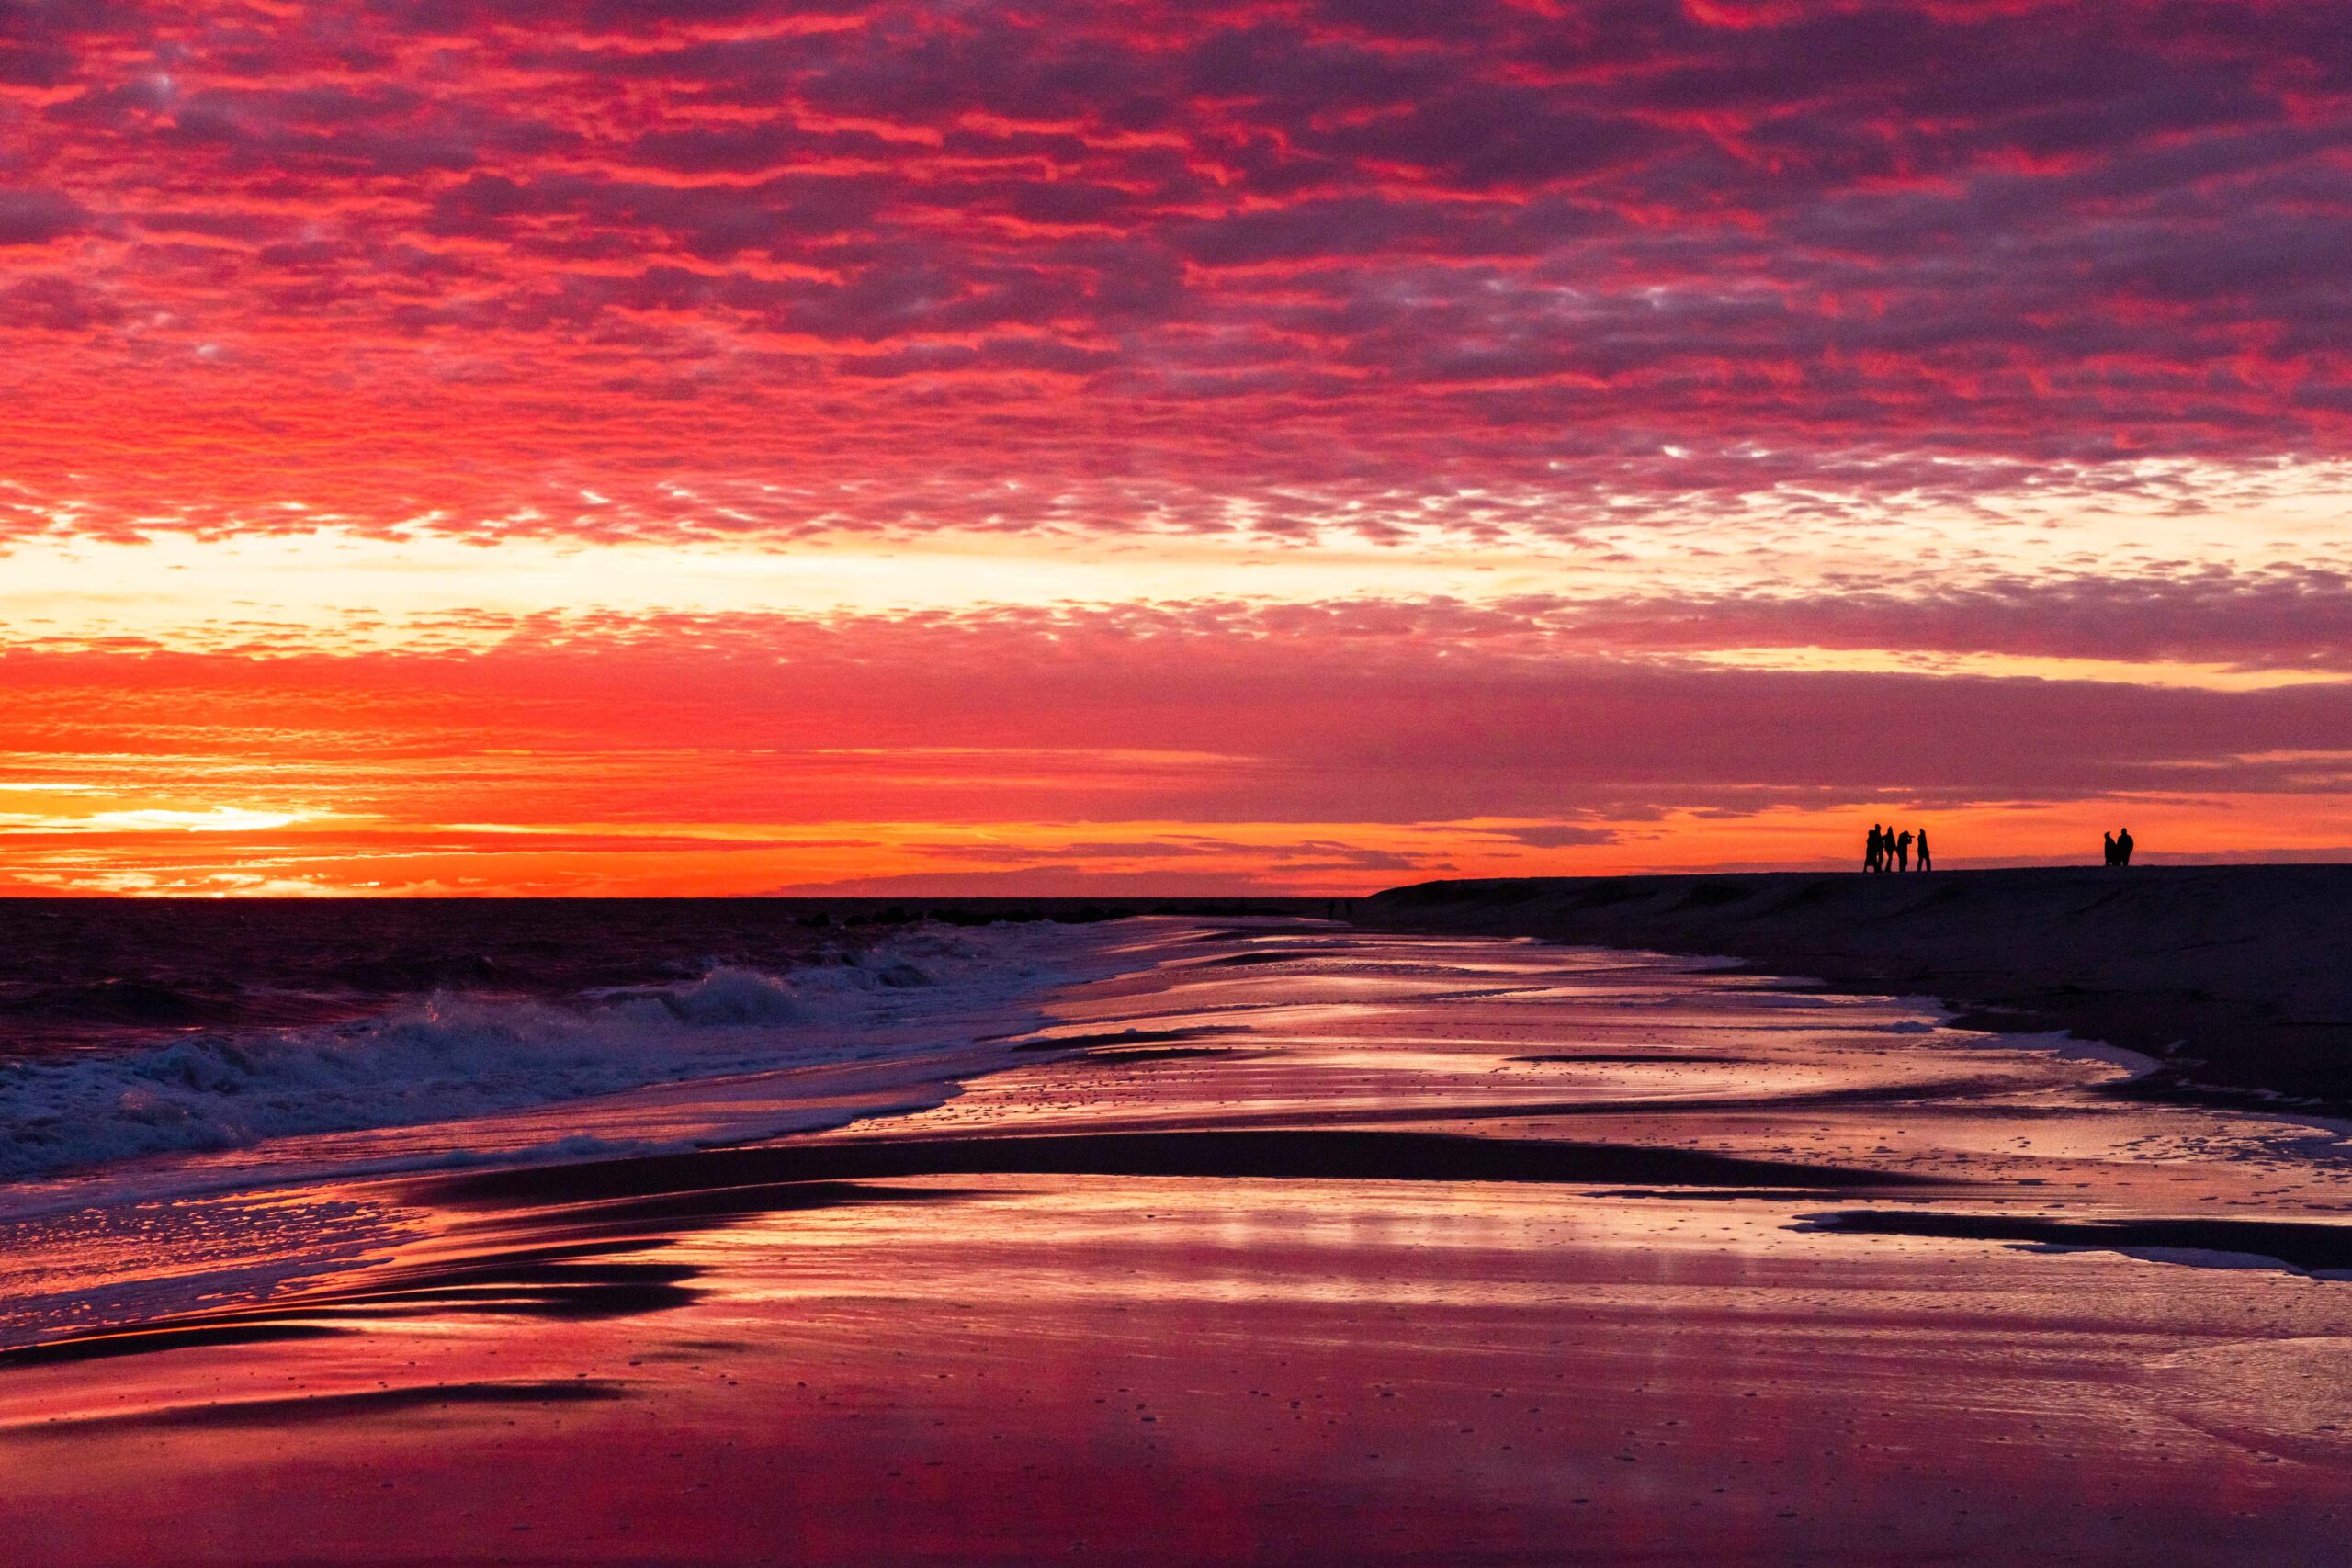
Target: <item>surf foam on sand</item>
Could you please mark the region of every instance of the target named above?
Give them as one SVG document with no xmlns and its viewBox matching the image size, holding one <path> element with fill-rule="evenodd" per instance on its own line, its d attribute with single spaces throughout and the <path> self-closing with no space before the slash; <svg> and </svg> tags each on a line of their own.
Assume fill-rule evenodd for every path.
<svg viewBox="0 0 2352 1568">
<path fill-rule="evenodd" d="M 441 991 L 374 1017 L 332 1026 L 198 1033 L 104 1052 L 0 1063 L 0 1180 L 22 1183 L 119 1162 L 243 1148 L 271 1138 L 449 1122 L 658 1085 L 835 1064 L 882 1062 L 974 1042 L 973 1029 L 1021 1030 L 1023 1000 L 1103 967 L 1115 934 L 1030 924 L 973 930 L 918 928 L 890 936 L 865 952 L 771 971 L 725 965 L 677 984 L 610 989 L 563 999 L 498 999 Z"/>
</svg>

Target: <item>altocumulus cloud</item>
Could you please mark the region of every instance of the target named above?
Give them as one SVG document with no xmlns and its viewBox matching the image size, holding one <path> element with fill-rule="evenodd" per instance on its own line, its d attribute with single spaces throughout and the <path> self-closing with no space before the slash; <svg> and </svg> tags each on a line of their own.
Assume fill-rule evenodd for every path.
<svg viewBox="0 0 2352 1568">
<path fill-rule="evenodd" d="M 417 525 L 666 537 L 677 531 L 920 526 L 1232 528 L 1236 496 L 1269 531 L 1449 510 L 1464 488 L 1522 488 L 1540 524 L 1614 501 L 1699 507 L 1833 473 L 1859 506 L 1937 483 L 2002 488 L 2047 460 L 2118 465 L 2157 454 L 2224 461 L 2342 449 L 2352 217 L 2340 198 L 2352 83 L 2338 8 L 2295 4 L 1686 5 L 1675 0 L 1466 0 L 1449 6 L 1080 0 L 1038 12 L 893 0 L 828 6 L 386 3 L 322 8 L 119 0 L 12 7 L 0 57 L 0 231 L 17 283 L 0 299 L 1 393 L 42 395 L 13 434 L 9 476 L 79 525 L 289 526 L 285 500 L 369 527 Z"/>
</svg>

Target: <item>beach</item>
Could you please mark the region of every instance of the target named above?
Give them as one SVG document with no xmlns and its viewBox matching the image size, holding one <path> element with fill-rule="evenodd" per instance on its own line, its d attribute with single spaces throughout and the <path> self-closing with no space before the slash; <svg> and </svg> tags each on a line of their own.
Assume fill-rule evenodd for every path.
<svg viewBox="0 0 2352 1568">
<path fill-rule="evenodd" d="M 2352 4 L 2050 0 L 593 0 L 578 3 L 0 0 L 0 1568 L 2352 1568 Z"/>
<path fill-rule="evenodd" d="M 1768 973 L 1806 976 L 1860 990 L 1944 998 L 1985 1029 L 2066 1030 L 2164 1058 L 2159 1083 L 2172 1092 L 2228 1089 L 2296 1098 L 2352 1111 L 2352 863 L 1968 869 L 1874 874 L 1810 872 L 1436 882 L 1389 890 L 1361 903 L 1365 923 L 1410 930 L 1493 933 L 1737 957 Z"/>
<path fill-rule="evenodd" d="M 1626 1562 L 2336 1562 L 2352 1505 L 2352 1269 L 2338 1130 L 2312 1119 L 2134 1097 L 2150 1062 L 2058 1038 L 1966 1031 L 1924 1002 L 1793 986 L 1703 960 L 1483 936 L 1374 932 L 1317 920 L 1154 918 L 1063 932 L 1063 978 L 1013 1002 L 1019 1032 L 942 1048 L 926 1105 L 871 1094 L 876 1062 L 803 1064 L 368 1136 L 372 1174 L 281 1139 L 243 1151 L 243 1179 L 147 1200 L 21 1216 L 7 1226 L 17 1305 L 28 1258 L 45 1259 L 51 1311 L 0 1355 L 0 1555 L 25 1563 Z M 577 1158 L 515 1123 L 718 1129 Z M 833 1111 L 810 1131 L 731 1138 L 751 1103 Z"/>
</svg>

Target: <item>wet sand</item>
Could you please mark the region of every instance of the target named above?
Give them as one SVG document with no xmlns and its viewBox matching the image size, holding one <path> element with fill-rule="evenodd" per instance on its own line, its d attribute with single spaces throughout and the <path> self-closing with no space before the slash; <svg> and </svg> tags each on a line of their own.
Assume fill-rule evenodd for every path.
<svg viewBox="0 0 2352 1568">
<path fill-rule="evenodd" d="M 2343 1143 L 2328 1126 L 2132 1099 L 2129 1063 L 1946 1028 L 1911 1004 L 1773 989 L 1751 978 L 1657 957 L 1271 922 L 1210 931 L 1172 920 L 1136 928 L 1150 968 L 1063 992 L 1039 1048 L 933 1109 L 754 1147 L 218 1195 L 149 1218 L 163 1251 L 223 1237 L 220 1301 L 26 1332 L 0 1362 L 0 1560 L 24 1563 L 1369 1562 L 2337 1563 L 2352 1533 L 2352 1295 Z M 17 1241 L 124 1293 L 137 1222 L 78 1234 L 64 1218 Z M 229 1263 L 266 1235 L 344 1238 L 311 1277 L 243 1292 Z"/>
<path fill-rule="evenodd" d="M 2176 1095 L 2221 1089 L 2290 1096 L 2352 1115 L 2352 863 L 2194 866 L 2060 867 L 1885 874 L 1790 873 L 1439 882 L 1390 890 L 1359 905 L 1365 923 L 1395 929 L 1536 936 L 1557 942 L 1737 956 L 1771 974 L 1808 976 L 1864 992 L 1930 994 L 1969 1010 L 1978 1027 L 2030 1031 L 2063 1029 L 2164 1058 L 2160 1087 Z"/>
</svg>

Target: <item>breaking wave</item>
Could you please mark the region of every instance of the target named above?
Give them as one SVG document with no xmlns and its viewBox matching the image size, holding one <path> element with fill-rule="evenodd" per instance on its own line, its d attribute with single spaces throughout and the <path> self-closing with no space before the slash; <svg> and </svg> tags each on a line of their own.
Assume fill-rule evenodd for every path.
<svg viewBox="0 0 2352 1568">
<path fill-rule="evenodd" d="M 128 1158 L 240 1148 L 276 1136 L 407 1126 L 517 1110 L 662 1083 L 910 1054 L 970 1041 L 953 1031 L 957 1017 L 1055 982 L 1070 950 L 1053 931 L 1001 928 L 949 933 L 925 928 L 893 938 L 865 953 L 775 973 L 726 965 L 680 984 L 603 991 L 562 1000 L 495 999 L 442 991 L 376 1017 L 331 1026 L 188 1034 L 114 1053 L 0 1063 L 0 1180 L 22 1181 Z"/>
</svg>

